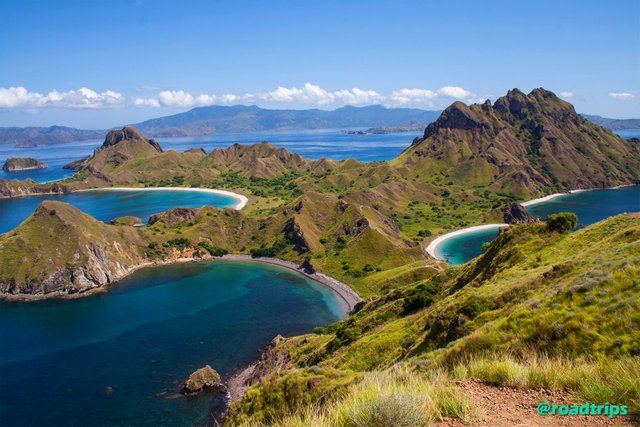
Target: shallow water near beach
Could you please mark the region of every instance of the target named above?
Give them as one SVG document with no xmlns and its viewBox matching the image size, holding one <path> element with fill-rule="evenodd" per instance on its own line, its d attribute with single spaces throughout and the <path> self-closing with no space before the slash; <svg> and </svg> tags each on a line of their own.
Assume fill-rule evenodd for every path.
<svg viewBox="0 0 640 427">
<path fill-rule="evenodd" d="M 256 350 L 265 346 L 276 334 L 293 335 L 309 332 L 316 326 L 330 324 L 345 315 L 338 297 L 325 287 L 299 274 L 280 267 L 244 261 L 216 261 L 204 263 L 189 263 L 143 269 L 114 285 L 107 292 L 73 300 L 52 300 L 27 303 L 0 301 L 0 425 L 190 425 L 208 418 L 208 414 L 222 408 L 222 395 L 214 392 L 187 398 L 179 394 L 183 382 L 192 371 L 209 363 L 227 379 L 233 369 L 256 358 Z"/>
<path fill-rule="evenodd" d="M 75 193 L 55 195 L 47 195 L 20 197 L 8 199 L 0 199 L 0 234 L 16 227 L 35 211 L 38 205 L 45 200 L 54 200 L 68 203 L 99 220 L 107 222 L 115 218 L 128 215 L 139 217 L 145 224 L 152 214 L 159 213 L 175 207 L 190 207 L 197 208 L 208 205 L 220 208 L 232 207 L 239 203 L 237 199 L 227 195 L 195 191 L 156 190 L 151 191 L 142 189 L 129 191 L 118 190 L 98 191 L 86 191 Z"/>
<path fill-rule="evenodd" d="M 561 212 L 573 212 L 577 214 L 579 227 L 583 227 L 624 212 L 633 212 L 640 211 L 640 185 L 615 189 L 610 189 L 578 192 L 557 197 L 550 200 L 526 207 L 528 211 L 538 218 L 544 219 L 551 214 Z M 493 240 L 499 233 L 499 229 L 489 229 L 453 237 L 445 241 L 436 248 L 436 254 L 452 265 L 462 264 L 481 254 L 482 245 Z"/>
</svg>

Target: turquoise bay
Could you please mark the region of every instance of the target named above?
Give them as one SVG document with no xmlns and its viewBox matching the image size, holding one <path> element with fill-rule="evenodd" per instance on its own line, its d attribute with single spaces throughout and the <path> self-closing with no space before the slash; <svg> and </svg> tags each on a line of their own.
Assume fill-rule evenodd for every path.
<svg viewBox="0 0 640 427">
<path fill-rule="evenodd" d="M 551 214 L 561 212 L 573 212 L 577 214 L 580 228 L 594 223 L 606 218 L 625 212 L 633 212 L 640 211 L 640 186 L 632 186 L 616 189 L 609 189 L 577 192 L 556 197 L 548 201 L 526 207 L 530 213 L 538 218 L 544 219 Z M 480 254 L 483 243 L 493 240 L 498 234 L 498 229 L 490 229 L 456 236 L 446 240 L 436 248 L 436 254 L 441 258 L 446 260 L 449 264 L 456 265 L 462 264 L 474 258 Z"/>
<path fill-rule="evenodd" d="M 192 207 L 196 208 L 208 205 L 220 208 L 233 207 L 239 202 L 236 198 L 226 195 L 198 191 L 152 190 L 141 189 L 132 191 L 116 190 L 85 191 L 67 194 L 19 197 L 6 199 L 0 199 L 0 233 L 6 232 L 16 227 L 35 211 L 38 205 L 44 200 L 56 200 L 71 204 L 99 220 L 107 222 L 115 218 L 127 215 L 131 215 L 141 218 L 145 224 L 150 215 L 162 212 L 175 207 Z"/>
<path fill-rule="evenodd" d="M 226 378 L 237 367 L 256 358 L 256 350 L 267 344 L 276 334 L 291 335 L 308 332 L 318 325 L 326 325 L 344 316 L 345 312 L 340 300 L 328 289 L 297 273 L 275 266 L 243 261 L 215 261 L 206 263 L 191 263 L 143 269 L 114 285 L 107 292 L 73 300 L 51 300 L 26 303 L 1 301 L 0 309 L 0 423 L 4 425 L 188 425 L 209 420 L 210 414 L 222 408 L 222 396 L 216 393 L 187 398 L 179 394 L 182 383 L 189 373 L 206 364 L 213 366 Z"/>
</svg>

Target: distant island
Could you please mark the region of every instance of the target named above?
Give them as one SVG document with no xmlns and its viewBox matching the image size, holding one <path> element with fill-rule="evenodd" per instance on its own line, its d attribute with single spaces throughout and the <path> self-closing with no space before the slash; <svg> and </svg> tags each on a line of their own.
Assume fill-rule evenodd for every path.
<svg viewBox="0 0 640 427">
<path fill-rule="evenodd" d="M 364 130 L 348 130 L 344 132 L 350 135 L 369 135 L 401 133 L 422 133 L 427 123 L 418 121 L 411 121 L 407 123 L 395 126 L 389 126 L 375 127 Z M 440 111 L 433 111 L 435 116 L 433 120 L 435 120 L 440 113 Z"/>
<path fill-rule="evenodd" d="M 22 128 L 18 127 L 0 127 L 0 144 L 9 144 L 18 148 L 31 148 L 41 146 L 55 145 L 78 141 L 97 139 L 103 139 L 105 131 L 101 130 L 86 130 L 73 128 L 62 126 L 51 126 L 49 127 L 26 127 Z"/>
<path fill-rule="evenodd" d="M 145 121 L 134 125 L 138 129 L 151 137 L 170 137 L 203 136 L 221 133 L 296 130 L 337 129 L 389 126 L 396 126 L 410 122 L 422 122 L 422 127 L 436 119 L 440 112 L 409 108 L 389 108 L 379 105 L 360 107 L 347 106 L 333 110 L 310 109 L 306 110 L 273 110 L 252 106 L 236 105 L 238 106 L 212 106 L 195 108 L 184 113 Z"/>
<path fill-rule="evenodd" d="M 640 118 L 622 119 L 605 118 L 600 116 L 594 115 L 580 114 L 585 118 L 595 124 L 614 130 L 640 129 Z"/>
<path fill-rule="evenodd" d="M 225 133 L 297 130 L 342 129 L 344 133 L 355 135 L 380 134 L 422 132 L 426 125 L 435 121 L 442 112 L 408 108 L 390 108 L 380 105 L 360 107 L 347 106 L 333 110 L 310 109 L 306 110 L 274 110 L 251 106 L 239 105 L 235 106 L 211 106 L 194 108 L 186 112 L 148 120 L 134 125 L 148 136 L 157 138 L 178 137 L 199 137 Z M 104 138 L 105 130 L 88 130 L 59 126 L 48 127 L 0 127 L 0 145 L 9 144 L 18 148 L 29 148 Z M 612 130 L 640 129 L 640 119 L 611 119 L 594 115 L 580 114 L 586 119 L 594 123 Z M 366 130 L 352 130 L 355 128 L 363 128 Z"/>
<path fill-rule="evenodd" d="M 7 172 L 14 172 L 30 170 L 46 169 L 48 166 L 47 164 L 37 159 L 33 158 L 8 158 L 5 162 L 2 169 Z"/>
</svg>

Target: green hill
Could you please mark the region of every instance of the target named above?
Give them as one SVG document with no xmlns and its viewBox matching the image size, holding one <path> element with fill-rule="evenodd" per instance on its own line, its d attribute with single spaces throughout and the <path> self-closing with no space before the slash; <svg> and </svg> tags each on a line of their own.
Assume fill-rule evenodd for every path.
<svg viewBox="0 0 640 427">
<path fill-rule="evenodd" d="M 313 420 L 320 425 L 328 425 L 359 405 L 371 409 L 376 405 L 395 405 L 392 395 L 373 393 L 350 402 L 375 378 L 386 376 L 401 389 L 410 411 L 422 409 L 413 404 L 435 389 L 458 397 L 436 395 L 426 414 L 435 419 L 445 416 L 473 417 L 472 405 L 454 382 L 471 376 L 498 384 L 522 387 L 571 388 L 575 401 L 618 402 L 637 407 L 640 400 L 640 328 L 639 302 L 640 292 L 640 217 L 636 214 L 615 217 L 570 234 L 547 231 L 544 224 L 518 225 L 504 231 L 483 256 L 459 268 L 451 268 L 429 279 L 416 281 L 368 300 L 361 310 L 344 320 L 325 328 L 318 328 L 317 333 L 283 340 L 261 362 L 267 373 L 232 407 L 230 423 L 251 420 L 278 424 L 297 420 L 302 425 Z M 413 377 L 412 383 L 398 375 L 398 370 Z M 396 409 L 392 415 L 398 419 L 408 415 Z M 277 364 L 277 356 L 288 361 L 288 365 Z M 392 385 L 377 384 L 383 389 L 393 389 Z"/>
<path fill-rule="evenodd" d="M 453 183 L 484 186 L 495 191 L 510 192 L 523 197 L 532 196 L 542 191 L 608 187 L 638 180 L 640 147 L 585 119 L 576 113 L 572 105 L 543 89 L 536 89 L 527 95 L 515 89 L 494 102 L 467 106 L 459 101 L 446 108 L 437 120 L 426 128 L 423 138 L 415 140 L 411 146 L 391 163 L 398 167 L 404 167 L 408 176 L 439 173 L 445 171 Z"/>
</svg>

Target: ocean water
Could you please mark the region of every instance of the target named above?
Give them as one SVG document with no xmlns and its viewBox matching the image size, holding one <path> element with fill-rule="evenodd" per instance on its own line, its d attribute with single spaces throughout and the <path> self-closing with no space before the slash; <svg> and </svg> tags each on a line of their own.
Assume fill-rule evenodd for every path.
<svg viewBox="0 0 640 427">
<path fill-rule="evenodd" d="M 192 148 L 203 148 L 208 152 L 215 148 L 225 148 L 235 143 L 252 144 L 267 141 L 291 151 L 312 159 L 326 157 L 337 160 L 351 158 L 363 161 L 382 161 L 392 159 L 408 146 L 419 133 L 401 133 L 381 135 L 350 135 L 342 130 L 316 130 L 308 131 L 256 132 L 223 134 L 209 137 L 189 138 L 157 138 L 164 150 L 174 150 L 182 152 Z M 47 182 L 71 177 L 74 172 L 62 169 L 65 164 L 91 154 L 93 150 L 102 144 L 102 140 L 93 140 L 52 146 L 21 149 L 12 147 L 5 144 L 0 144 L 0 166 L 8 157 L 34 157 L 46 162 L 50 168 L 42 170 L 17 172 L 5 172 L 0 169 L 0 179 L 21 179 L 30 178 L 38 182 Z"/>
<path fill-rule="evenodd" d="M 238 200 L 230 196 L 198 191 L 146 190 L 126 191 L 110 190 L 108 191 L 90 191 L 57 195 L 46 195 L 21 197 L 6 199 L 0 199 L 0 233 L 6 232 L 16 227 L 35 211 L 38 205 L 44 200 L 55 200 L 72 204 L 84 212 L 99 220 L 107 222 L 115 218 L 127 215 L 132 215 L 140 218 L 146 223 L 150 215 L 162 212 L 175 207 L 200 207 L 207 205 L 223 208 L 235 206 Z"/>
<path fill-rule="evenodd" d="M 184 381 L 192 371 L 209 363 L 225 378 L 236 368 L 255 359 L 257 351 L 278 334 L 293 335 L 309 332 L 316 326 L 329 324 L 345 316 L 341 301 L 328 289 L 299 274 L 280 267 L 243 261 L 216 261 L 205 263 L 191 263 L 143 269 L 111 287 L 108 292 L 74 300 L 48 300 L 27 303 L 0 301 L 0 425 L 41 425 L 190 425 L 210 419 L 210 414 L 220 410 L 223 404 L 222 395 L 213 392 L 187 398 L 179 393 Z"/>
<path fill-rule="evenodd" d="M 538 218 L 544 219 L 550 214 L 561 212 L 574 212 L 578 217 L 578 227 L 583 227 L 624 212 L 635 212 L 640 211 L 640 186 L 633 186 L 616 189 L 611 189 L 579 192 L 561 196 L 548 201 L 527 207 L 528 211 Z M 446 260 L 449 264 L 456 265 L 462 264 L 480 255 L 482 245 L 486 242 L 492 241 L 499 233 L 499 229 L 492 229 L 456 236 L 447 240 L 437 247 L 436 254 Z"/>
<path fill-rule="evenodd" d="M 640 129 L 626 129 L 624 130 L 618 130 L 614 132 L 617 133 L 617 134 L 626 139 L 635 138 L 640 138 Z"/>
</svg>

